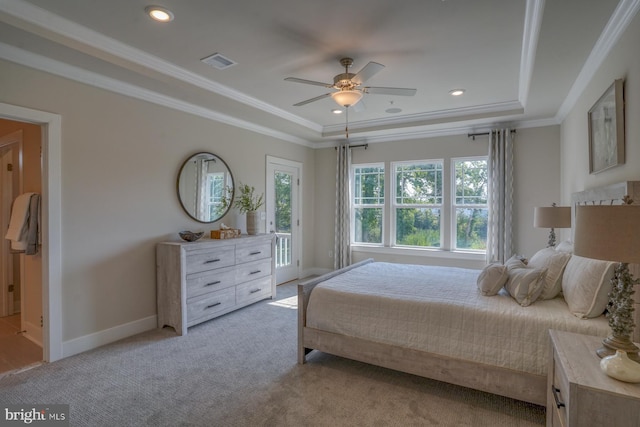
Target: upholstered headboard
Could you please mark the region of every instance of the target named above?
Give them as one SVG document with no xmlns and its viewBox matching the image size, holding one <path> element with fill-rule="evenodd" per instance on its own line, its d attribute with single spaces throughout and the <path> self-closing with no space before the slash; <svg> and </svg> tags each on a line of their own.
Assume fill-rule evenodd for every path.
<svg viewBox="0 0 640 427">
<path fill-rule="evenodd" d="M 622 204 L 622 200 L 624 196 L 628 196 L 635 202 L 632 204 L 640 204 L 640 181 L 627 181 L 605 186 L 574 193 L 572 195 L 572 224 L 575 224 L 575 216 L 576 206 L 581 205 L 611 205 Z M 633 337 L 635 342 L 640 342 L 640 285 L 635 285 L 635 292 L 633 296 L 635 301 L 634 308 L 635 327 Z M 630 264 L 629 269 L 634 278 L 640 278 L 640 265 L 636 264 Z M 572 237 L 573 239 L 574 233 L 572 228 Z"/>
</svg>

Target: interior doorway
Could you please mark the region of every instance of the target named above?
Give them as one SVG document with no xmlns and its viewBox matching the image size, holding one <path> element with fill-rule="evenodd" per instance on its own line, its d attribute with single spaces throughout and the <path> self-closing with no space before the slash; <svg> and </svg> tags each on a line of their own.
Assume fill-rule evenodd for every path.
<svg viewBox="0 0 640 427">
<path fill-rule="evenodd" d="M 300 211 L 300 188 L 302 163 L 267 156 L 266 199 L 267 223 L 267 231 L 276 235 L 276 283 L 280 284 L 296 279 L 300 277 L 301 242 Z"/>
<path fill-rule="evenodd" d="M 61 261 L 62 246 L 61 239 L 61 115 L 8 104 L 0 103 L 0 118 L 15 121 L 39 125 L 41 144 L 41 166 L 42 170 L 41 179 L 41 251 L 42 263 L 41 286 L 42 317 L 39 322 L 42 344 L 42 359 L 46 362 L 50 362 L 60 359 L 64 356 L 62 337 L 62 310 Z"/>
</svg>

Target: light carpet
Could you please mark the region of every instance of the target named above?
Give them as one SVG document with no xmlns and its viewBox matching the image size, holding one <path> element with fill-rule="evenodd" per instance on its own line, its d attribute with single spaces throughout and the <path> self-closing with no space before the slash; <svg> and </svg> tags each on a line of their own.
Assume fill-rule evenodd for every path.
<svg viewBox="0 0 640 427">
<path fill-rule="evenodd" d="M 429 426 L 536 426 L 545 424 L 545 408 L 535 405 L 365 364 L 317 352 L 310 354 L 306 365 L 296 364 L 297 315 L 295 283 L 279 286 L 277 300 L 266 300 L 189 329 L 187 336 L 179 337 L 169 328 L 154 330 L 87 352 L 0 379 L 0 403 L 5 404 L 69 404 L 71 426 Z"/>
</svg>

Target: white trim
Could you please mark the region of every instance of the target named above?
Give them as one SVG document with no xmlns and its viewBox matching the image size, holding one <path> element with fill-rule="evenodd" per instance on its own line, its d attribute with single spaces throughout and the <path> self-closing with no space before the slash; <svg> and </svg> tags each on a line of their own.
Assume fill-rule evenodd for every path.
<svg viewBox="0 0 640 427">
<path fill-rule="evenodd" d="M 13 62 L 35 69 L 127 96 L 220 122 L 268 136 L 306 146 L 312 147 L 312 143 L 307 140 L 282 132 L 243 120 L 203 107 L 114 79 L 26 51 L 0 42 L 0 57 Z"/>
<path fill-rule="evenodd" d="M 542 22 L 545 0 L 527 0 L 523 34 L 521 61 L 520 65 L 519 92 L 518 98 L 522 105 L 526 106 L 535 60 L 537 46 Z"/>
<path fill-rule="evenodd" d="M 43 324 L 43 357 L 45 361 L 51 362 L 62 358 L 62 327 L 61 254 L 62 249 L 61 220 L 61 115 L 0 103 L 0 117 L 7 119 L 43 125 L 42 148 L 42 255 L 43 270 L 42 274 Z"/>
<path fill-rule="evenodd" d="M 558 111 L 555 117 L 558 122 L 562 122 L 577 103 L 578 99 L 582 94 L 599 68 L 634 18 L 640 8 L 640 0 L 620 0 L 619 3 L 593 48 L 583 67 Z"/>
<path fill-rule="evenodd" d="M 388 247 L 382 247 L 364 246 L 352 245 L 352 252 L 379 254 L 416 256 L 421 257 L 446 259 L 469 260 L 484 261 L 486 256 L 484 253 L 480 253 L 461 251 L 452 251 L 429 248 Z"/>
<path fill-rule="evenodd" d="M 157 328 L 157 315 L 153 315 L 145 318 L 123 324 L 63 342 L 63 357 L 69 357 L 128 337 Z"/>
<path fill-rule="evenodd" d="M 120 61 L 113 61 L 108 56 L 112 56 L 143 67 L 155 73 L 160 73 L 217 94 L 285 119 L 302 126 L 319 132 L 321 128 L 317 124 L 211 80 L 141 50 L 128 45 L 36 6 L 20 0 L 4 0 L 1 9 L 7 14 L 17 19 L 13 24 L 25 30 L 37 33 L 73 49 L 79 50 L 107 61 L 129 68 Z M 78 43 L 103 53 L 102 55 L 77 48 Z M 33 31 L 32 26 L 46 31 Z"/>
<path fill-rule="evenodd" d="M 38 325 L 34 324 L 30 322 L 22 322 L 22 330 L 24 331 L 23 336 L 31 341 L 37 345 L 43 348 L 43 332 L 42 328 Z"/>
</svg>

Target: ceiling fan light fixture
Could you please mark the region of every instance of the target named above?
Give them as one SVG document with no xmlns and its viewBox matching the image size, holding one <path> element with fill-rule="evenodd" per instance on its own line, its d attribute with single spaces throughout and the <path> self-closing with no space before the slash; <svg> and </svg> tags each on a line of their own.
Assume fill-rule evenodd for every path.
<svg viewBox="0 0 640 427">
<path fill-rule="evenodd" d="M 331 94 L 331 96 L 336 103 L 341 106 L 345 107 L 349 107 L 354 105 L 359 102 L 363 95 L 362 92 L 355 90 L 342 90 Z"/>
<path fill-rule="evenodd" d="M 169 10 L 165 8 L 157 6 L 149 6 L 145 8 L 145 12 L 153 19 L 159 22 L 171 22 L 174 18 L 174 14 Z"/>
<path fill-rule="evenodd" d="M 464 94 L 465 93 L 465 89 L 454 89 L 450 91 L 449 90 L 449 94 L 453 96 L 460 96 Z"/>
</svg>

